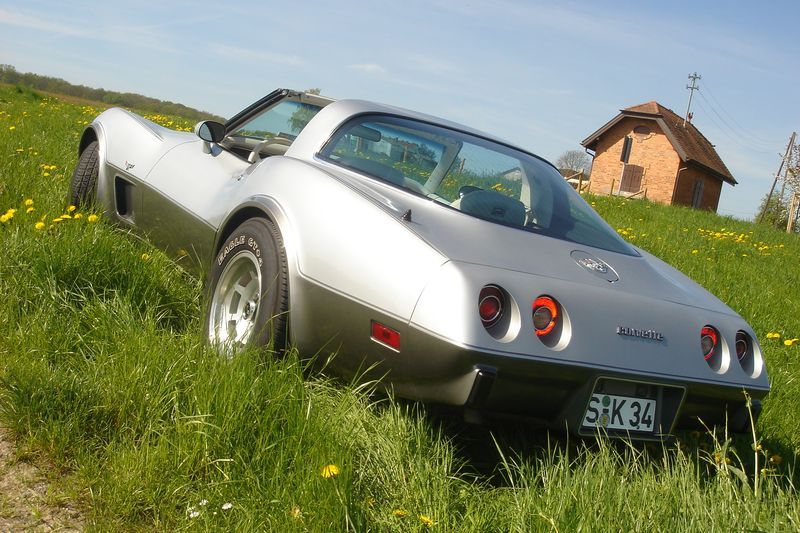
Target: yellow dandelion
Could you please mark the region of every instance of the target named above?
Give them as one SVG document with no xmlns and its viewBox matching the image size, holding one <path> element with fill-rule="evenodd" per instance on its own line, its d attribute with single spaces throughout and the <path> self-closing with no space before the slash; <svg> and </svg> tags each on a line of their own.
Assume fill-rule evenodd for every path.
<svg viewBox="0 0 800 533">
<path fill-rule="evenodd" d="M 65 219 L 72 219 L 72 216 L 68 214 L 62 214 L 60 218 Z"/>
<path fill-rule="evenodd" d="M 434 522 L 429 516 L 420 514 L 421 515 L 418 515 L 419 520 L 426 526 L 431 528 L 434 524 Z"/>
<path fill-rule="evenodd" d="M 10 126 L 9 129 L 10 131 L 14 131 L 16 128 L 16 126 Z"/>
<path fill-rule="evenodd" d="M 698 249 L 694 249 L 690 252 L 693 254 L 698 254 L 699 252 L 699 250 Z"/>
<path fill-rule="evenodd" d="M 32 199 L 27 199 L 24 201 L 24 205 L 27 207 L 29 207 L 33 206 L 34 202 Z"/>
<path fill-rule="evenodd" d="M 62 217 L 58 217 L 54 219 L 53 218 L 52 222 L 57 223 L 62 221 L 63 219 Z"/>
<path fill-rule="evenodd" d="M 396 517 L 401 518 L 407 516 L 407 512 L 403 509 L 398 508 L 398 509 L 393 510 L 392 514 Z"/>
<path fill-rule="evenodd" d="M 29 207 L 26 209 L 26 213 L 29 214 L 35 211 L 35 208 L 33 207 Z"/>
<path fill-rule="evenodd" d="M 7 214 L 2 214 L 4 215 L 0 215 L 0 223 L 2 223 L 4 224 L 8 222 L 12 217 L 11 217 Z"/>
<path fill-rule="evenodd" d="M 72 217 L 75 219 L 79 219 L 83 217 L 84 216 L 80 213 L 74 213 L 76 214 Z"/>
<path fill-rule="evenodd" d="M 323 467 L 321 471 L 321 476 L 325 478 L 332 478 L 338 476 L 340 472 L 340 470 L 338 466 L 334 464 L 328 464 Z"/>
<path fill-rule="evenodd" d="M 143 261 L 147 261 L 149 260 L 151 256 L 149 254 L 145 253 L 144 252 L 141 256 L 141 260 Z"/>
<path fill-rule="evenodd" d="M 34 227 L 35 227 L 36 230 L 43 230 L 45 227 L 45 223 L 40 221 L 41 222 L 37 222 Z"/>
<path fill-rule="evenodd" d="M 50 175 L 50 173 L 48 172 L 43 172 L 42 176 L 45 177 L 49 177 Z"/>
<path fill-rule="evenodd" d="M 792 346 L 794 343 L 795 342 L 794 339 L 787 339 L 783 342 L 785 346 Z"/>
<path fill-rule="evenodd" d="M 779 338 L 781 337 L 780 333 L 774 332 L 770 332 L 766 334 L 766 337 L 769 339 L 774 339 Z"/>
<path fill-rule="evenodd" d="M 74 212 L 77 209 L 75 205 L 69 205 L 67 209 L 67 212 L 70 213 Z"/>
<path fill-rule="evenodd" d="M 87 217 L 87 221 L 91 223 L 95 222 L 98 220 L 98 216 L 96 214 L 92 214 Z"/>
</svg>

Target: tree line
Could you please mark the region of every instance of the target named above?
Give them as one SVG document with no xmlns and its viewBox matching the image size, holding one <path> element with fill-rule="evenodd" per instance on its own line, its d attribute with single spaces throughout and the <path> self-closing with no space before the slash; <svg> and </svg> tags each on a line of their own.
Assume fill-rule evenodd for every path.
<svg viewBox="0 0 800 533">
<path fill-rule="evenodd" d="M 177 103 L 162 100 L 133 93 L 123 93 L 73 84 L 59 78 L 30 73 L 19 73 L 14 66 L 6 64 L 0 64 L 0 83 L 25 86 L 37 90 L 85 99 L 110 105 L 145 110 L 155 113 L 167 115 L 175 115 L 194 120 L 212 119 L 224 122 L 224 118 Z"/>
</svg>

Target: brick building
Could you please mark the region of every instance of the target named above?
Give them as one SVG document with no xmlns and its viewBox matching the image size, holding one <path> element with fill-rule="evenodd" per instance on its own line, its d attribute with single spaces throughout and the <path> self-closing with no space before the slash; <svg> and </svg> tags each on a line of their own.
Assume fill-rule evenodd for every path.
<svg viewBox="0 0 800 533">
<path fill-rule="evenodd" d="M 709 141 L 688 121 L 683 126 L 683 118 L 654 101 L 621 110 L 617 116 L 582 141 L 584 147 L 595 152 L 591 173 L 590 191 L 596 194 L 618 194 L 641 197 L 667 204 L 679 204 L 716 211 L 723 182 L 733 185 L 737 183 Z"/>
</svg>

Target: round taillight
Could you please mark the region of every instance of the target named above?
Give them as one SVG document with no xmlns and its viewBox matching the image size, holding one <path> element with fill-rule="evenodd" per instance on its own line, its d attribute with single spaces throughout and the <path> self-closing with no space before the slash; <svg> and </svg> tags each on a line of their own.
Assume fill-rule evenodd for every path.
<svg viewBox="0 0 800 533">
<path fill-rule="evenodd" d="M 704 358 L 707 362 L 712 357 L 716 348 L 718 341 L 718 333 L 712 326 L 704 326 L 701 331 L 701 347 Z"/>
<path fill-rule="evenodd" d="M 504 312 L 504 295 L 502 291 L 499 287 L 492 285 L 486 285 L 480 292 L 478 309 L 480 318 L 482 323 L 487 329 L 497 324 L 502 317 Z"/>
<path fill-rule="evenodd" d="M 552 332 L 556 325 L 558 320 L 558 305 L 552 298 L 545 296 L 539 296 L 534 302 L 532 308 L 532 315 L 534 328 L 537 336 L 545 336 Z"/>
<path fill-rule="evenodd" d="M 747 334 L 742 331 L 738 331 L 736 335 L 736 341 L 735 345 L 737 357 L 741 363 L 748 353 L 749 345 Z"/>
<path fill-rule="evenodd" d="M 736 334 L 735 350 L 740 366 L 745 373 L 752 378 L 759 377 L 763 369 L 763 361 L 760 348 L 756 339 L 748 333 L 740 329 Z"/>
</svg>

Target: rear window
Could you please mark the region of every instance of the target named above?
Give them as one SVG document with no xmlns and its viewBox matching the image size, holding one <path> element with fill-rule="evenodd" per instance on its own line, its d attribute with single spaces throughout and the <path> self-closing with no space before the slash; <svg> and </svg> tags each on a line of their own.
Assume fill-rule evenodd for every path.
<svg viewBox="0 0 800 533">
<path fill-rule="evenodd" d="M 629 255 L 639 255 L 598 216 L 552 166 L 537 157 L 504 145 L 462 132 L 429 124 L 391 116 L 364 115 L 347 122 L 324 147 L 320 155 L 337 164 L 426 197 L 446 208 L 455 209 L 474 217 L 527 231 Z"/>
</svg>

